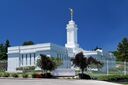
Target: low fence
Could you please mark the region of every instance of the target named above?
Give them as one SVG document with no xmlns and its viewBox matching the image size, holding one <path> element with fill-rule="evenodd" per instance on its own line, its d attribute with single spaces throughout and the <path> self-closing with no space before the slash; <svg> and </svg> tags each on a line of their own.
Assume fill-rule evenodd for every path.
<svg viewBox="0 0 128 85">
<path fill-rule="evenodd" d="M 100 75 L 107 75 L 116 74 L 114 75 L 118 74 L 123 75 L 128 75 L 128 62 L 116 61 L 111 61 L 105 60 L 107 61 L 102 61 L 103 65 L 104 66 L 90 65 L 89 64 L 87 71 L 84 71 L 90 74 L 98 75 L 102 74 Z M 7 61 L 0 61 L 0 71 L 7 71 Z M 76 72 L 78 73 L 81 71 L 77 68 L 76 67 Z M 69 65 L 67 62 L 68 66 L 67 64 L 68 67 L 67 67 L 69 70 Z M 72 66 L 71 68 L 73 68 Z"/>
<path fill-rule="evenodd" d="M 123 75 L 128 75 L 128 62 L 116 61 L 111 61 L 105 60 L 107 61 L 103 61 L 103 66 L 101 67 L 96 67 L 88 69 L 87 73 L 88 71 L 88 73 L 98 75 L 96 74 L 101 75 L 99 74 L 104 75 L 118 75 L 116 74 Z"/>
</svg>

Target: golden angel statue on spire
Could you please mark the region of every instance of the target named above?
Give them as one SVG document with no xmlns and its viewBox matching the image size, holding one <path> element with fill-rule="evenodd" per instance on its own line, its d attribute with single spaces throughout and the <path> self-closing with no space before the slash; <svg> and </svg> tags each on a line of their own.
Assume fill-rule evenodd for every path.
<svg viewBox="0 0 128 85">
<path fill-rule="evenodd" d="M 71 16 L 71 20 L 73 20 L 73 9 L 69 8 Z"/>
</svg>

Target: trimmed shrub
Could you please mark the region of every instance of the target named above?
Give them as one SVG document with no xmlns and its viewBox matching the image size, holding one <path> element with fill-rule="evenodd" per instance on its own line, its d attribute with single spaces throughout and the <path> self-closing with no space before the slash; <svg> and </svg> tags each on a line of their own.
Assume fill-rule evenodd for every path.
<svg viewBox="0 0 128 85">
<path fill-rule="evenodd" d="M 3 73 L 0 73 L 0 77 L 4 76 L 3 75 Z"/>
<path fill-rule="evenodd" d="M 18 74 L 14 73 L 12 73 L 11 76 L 17 78 L 18 76 Z"/>
<path fill-rule="evenodd" d="M 32 74 L 31 75 L 32 78 L 36 78 L 36 73 L 34 73 Z"/>
<path fill-rule="evenodd" d="M 101 76 L 97 79 L 99 80 L 108 81 L 123 81 L 128 80 L 128 75 L 110 75 L 106 76 Z"/>
<path fill-rule="evenodd" d="M 33 75 L 32 73 L 32 78 L 42 78 L 42 74 L 38 74 L 34 73 Z"/>
<path fill-rule="evenodd" d="M 24 72 L 34 71 L 35 70 L 35 66 L 26 66 L 22 67 L 17 67 L 16 70 L 20 70 Z"/>
<path fill-rule="evenodd" d="M 3 72 L 2 77 L 9 77 L 11 75 L 8 73 L 4 73 Z"/>
<path fill-rule="evenodd" d="M 32 76 L 32 78 L 52 78 L 54 77 L 50 74 L 52 73 L 47 73 L 41 74 L 33 73 Z"/>
<path fill-rule="evenodd" d="M 28 78 L 28 74 L 22 74 L 23 79 L 24 78 Z"/>
</svg>

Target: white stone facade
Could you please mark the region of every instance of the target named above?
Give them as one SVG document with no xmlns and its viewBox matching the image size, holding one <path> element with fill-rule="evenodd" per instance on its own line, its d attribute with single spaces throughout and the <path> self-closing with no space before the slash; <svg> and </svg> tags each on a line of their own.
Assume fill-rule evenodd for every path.
<svg viewBox="0 0 128 85">
<path fill-rule="evenodd" d="M 35 66 L 36 64 L 37 57 L 41 54 L 44 54 L 50 57 L 57 57 L 63 60 L 63 65 L 61 67 L 65 68 L 69 68 L 70 64 L 70 61 L 67 50 L 66 48 L 61 46 L 49 43 L 43 43 L 45 44 L 40 44 L 27 46 L 23 46 L 9 47 L 8 50 L 8 71 L 11 72 L 15 72 L 17 67 L 30 66 Z"/>
<path fill-rule="evenodd" d="M 72 21 L 68 21 L 70 22 L 68 23 L 66 28 L 67 30 L 67 44 L 66 42 L 65 47 L 70 48 L 79 48 L 79 46 L 77 42 L 77 30 L 78 30 L 77 26 L 73 20 L 70 20 Z"/>
</svg>

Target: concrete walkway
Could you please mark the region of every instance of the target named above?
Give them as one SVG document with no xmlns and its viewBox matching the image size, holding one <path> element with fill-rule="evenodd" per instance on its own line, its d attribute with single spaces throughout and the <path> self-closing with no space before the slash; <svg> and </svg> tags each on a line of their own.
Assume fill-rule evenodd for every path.
<svg viewBox="0 0 128 85">
<path fill-rule="evenodd" d="M 121 85 L 119 84 L 111 83 L 102 81 L 88 80 L 71 80 L 57 79 L 0 79 L 0 85 Z"/>
</svg>

